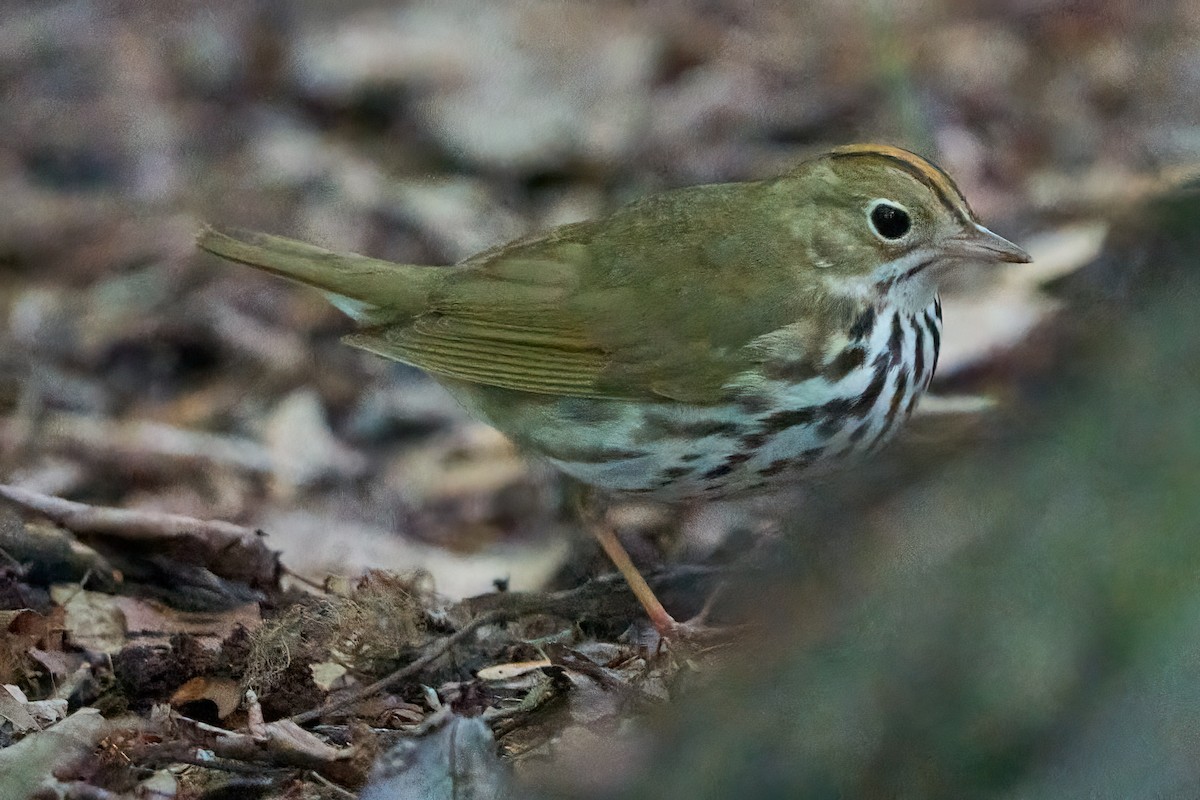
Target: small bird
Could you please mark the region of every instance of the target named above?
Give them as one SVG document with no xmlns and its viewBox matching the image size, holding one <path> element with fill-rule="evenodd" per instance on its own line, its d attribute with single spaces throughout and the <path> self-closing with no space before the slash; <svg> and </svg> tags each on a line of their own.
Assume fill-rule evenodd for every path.
<svg viewBox="0 0 1200 800">
<path fill-rule="evenodd" d="M 640 199 L 601 219 L 568 224 L 479 253 L 447 268 L 423 267 L 334 252 L 286 238 L 239 231 L 202 230 L 197 244 L 211 253 L 319 288 L 360 326 L 347 343 L 432 373 L 472 413 L 572 477 L 604 493 L 675 503 L 725 498 L 769 490 L 843 465 L 884 445 L 912 412 L 935 372 L 941 337 L 940 281 L 963 261 L 1029 262 L 1025 251 L 982 226 L 951 179 L 931 162 L 898 147 L 870 144 L 841 147 L 804 161 L 781 176 L 759 181 L 693 186 Z M 664 636 L 684 630 L 662 607 L 608 526 L 594 519 L 591 528 Z"/>
</svg>

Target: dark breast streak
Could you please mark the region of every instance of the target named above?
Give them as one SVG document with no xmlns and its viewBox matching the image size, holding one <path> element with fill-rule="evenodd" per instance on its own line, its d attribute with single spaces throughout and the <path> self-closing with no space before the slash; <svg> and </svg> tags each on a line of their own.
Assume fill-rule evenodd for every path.
<svg viewBox="0 0 1200 800">
<path fill-rule="evenodd" d="M 891 400 L 879 432 L 865 449 L 875 449 L 887 441 L 896 431 L 898 422 L 907 419 L 913 412 L 917 403 L 927 388 L 933 376 L 940 349 L 940 324 L 941 314 L 940 301 L 935 300 L 933 316 L 927 308 L 924 312 L 911 316 L 896 315 L 902 330 L 903 342 L 901 357 L 892 364 L 897 373 L 892 388 Z"/>
<path fill-rule="evenodd" d="M 767 451 L 785 449 L 788 436 L 796 441 L 795 454 L 778 456 L 757 468 L 760 478 L 804 470 L 818 462 L 833 461 L 854 453 L 875 449 L 888 440 L 911 413 L 933 377 L 940 348 L 941 302 L 937 302 L 916 315 L 904 315 L 892 309 L 869 308 L 859 315 L 848 332 L 848 345 L 830 360 L 816 380 L 824 382 L 832 396 L 825 401 L 797 407 L 784 407 L 759 417 L 759 425 L 742 437 L 742 442 Z M 858 368 L 871 371 L 865 389 L 856 394 L 837 394 L 837 384 Z M 803 436 L 796 428 L 812 433 L 808 446 L 798 446 Z"/>
<path fill-rule="evenodd" d="M 699 497 L 718 498 L 766 488 L 832 468 L 855 454 L 872 450 L 888 440 L 912 411 L 933 376 L 940 347 L 940 305 L 935 304 L 912 316 L 887 307 L 865 309 L 849 326 L 844 347 L 801 378 L 763 364 L 760 382 L 717 407 L 674 404 L 621 405 L 631 417 L 621 424 L 595 425 L 565 424 L 560 428 L 534 427 L 540 437 L 554 432 L 555 442 L 543 441 L 535 446 L 580 480 L 614 491 L 632 493 L 666 501 Z M 600 457 L 587 458 L 579 449 Z"/>
</svg>

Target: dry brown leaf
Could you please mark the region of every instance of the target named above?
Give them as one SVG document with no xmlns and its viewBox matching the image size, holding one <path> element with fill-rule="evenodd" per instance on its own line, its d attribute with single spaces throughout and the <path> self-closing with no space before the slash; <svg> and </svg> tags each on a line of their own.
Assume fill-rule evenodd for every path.
<svg viewBox="0 0 1200 800">
<path fill-rule="evenodd" d="M 171 637 L 177 634 L 187 634 L 195 637 L 201 645 L 214 650 L 239 628 L 256 629 L 261 622 L 259 607 L 255 602 L 218 612 L 188 612 L 176 610 L 147 599 L 113 595 L 85 590 L 74 584 L 59 584 L 51 588 L 51 598 L 66 611 L 64 625 L 73 642 L 91 651 L 113 654 L 124 648 L 129 633 L 137 635 L 139 644 L 168 646 Z"/>
<path fill-rule="evenodd" d="M 170 698 L 170 704 L 177 708 L 189 703 L 208 700 L 216 706 L 218 719 L 224 719 L 238 709 L 242 694 L 238 682 L 228 678 L 199 676 L 191 679 L 178 688 Z"/>
<path fill-rule="evenodd" d="M 277 553 L 267 548 L 261 532 L 225 521 L 200 519 L 179 515 L 91 505 L 33 492 L 14 486 L 0 484 L 0 497 L 25 510 L 41 515 L 78 534 L 124 543 L 132 548 L 149 549 L 160 555 L 203 566 L 221 577 L 244 582 L 256 587 L 274 587 L 281 569 Z"/>
<path fill-rule="evenodd" d="M 60 687 L 63 681 L 76 672 L 84 663 L 85 659 L 83 654 L 77 652 L 49 651 L 34 647 L 28 650 L 29 657 L 45 669 Z"/>
<path fill-rule="evenodd" d="M 169 638 L 177 633 L 195 636 L 201 645 L 214 649 L 241 628 L 253 631 L 262 623 L 260 608 L 257 603 L 249 603 L 222 611 L 206 612 L 181 611 L 151 600 L 131 597 L 118 597 L 113 600 L 123 616 L 126 630 L 129 634 L 138 634 L 139 643 L 168 643 Z"/>
</svg>

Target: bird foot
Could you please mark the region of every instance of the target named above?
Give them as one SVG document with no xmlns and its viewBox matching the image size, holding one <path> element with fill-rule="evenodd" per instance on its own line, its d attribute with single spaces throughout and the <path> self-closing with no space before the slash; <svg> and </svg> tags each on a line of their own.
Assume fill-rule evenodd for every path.
<svg viewBox="0 0 1200 800">
<path fill-rule="evenodd" d="M 653 633 L 642 640 L 650 653 L 661 654 L 667 652 L 688 657 L 727 646 L 749 627 L 745 625 L 709 625 L 708 620 L 711 602 L 696 615 L 687 621 L 678 621 L 666 613 L 652 616 Z"/>
</svg>

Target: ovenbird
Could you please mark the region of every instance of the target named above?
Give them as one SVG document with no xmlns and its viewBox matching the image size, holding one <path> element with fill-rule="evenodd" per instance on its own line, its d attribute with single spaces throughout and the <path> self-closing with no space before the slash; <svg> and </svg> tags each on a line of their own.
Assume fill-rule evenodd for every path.
<svg viewBox="0 0 1200 800">
<path fill-rule="evenodd" d="M 333 252 L 270 235 L 205 229 L 198 240 L 206 251 L 320 288 L 361 326 L 348 343 L 431 372 L 472 413 L 573 477 L 600 490 L 666 501 L 719 498 L 761 490 L 830 468 L 882 445 L 909 415 L 934 374 L 942 334 L 938 282 L 962 261 L 1027 262 L 1027 253 L 981 225 L 948 175 L 916 154 L 888 146 L 855 144 L 804 161 L 782 176 L 760 181 L 694 186 L 641 199 L 602 219 L 571 224 L 484 251 L 449 268 L 428 268 Z M 609 531 L 601 524 L 594 530 L 662 631 L 676 629 Z"/>
</svg>

